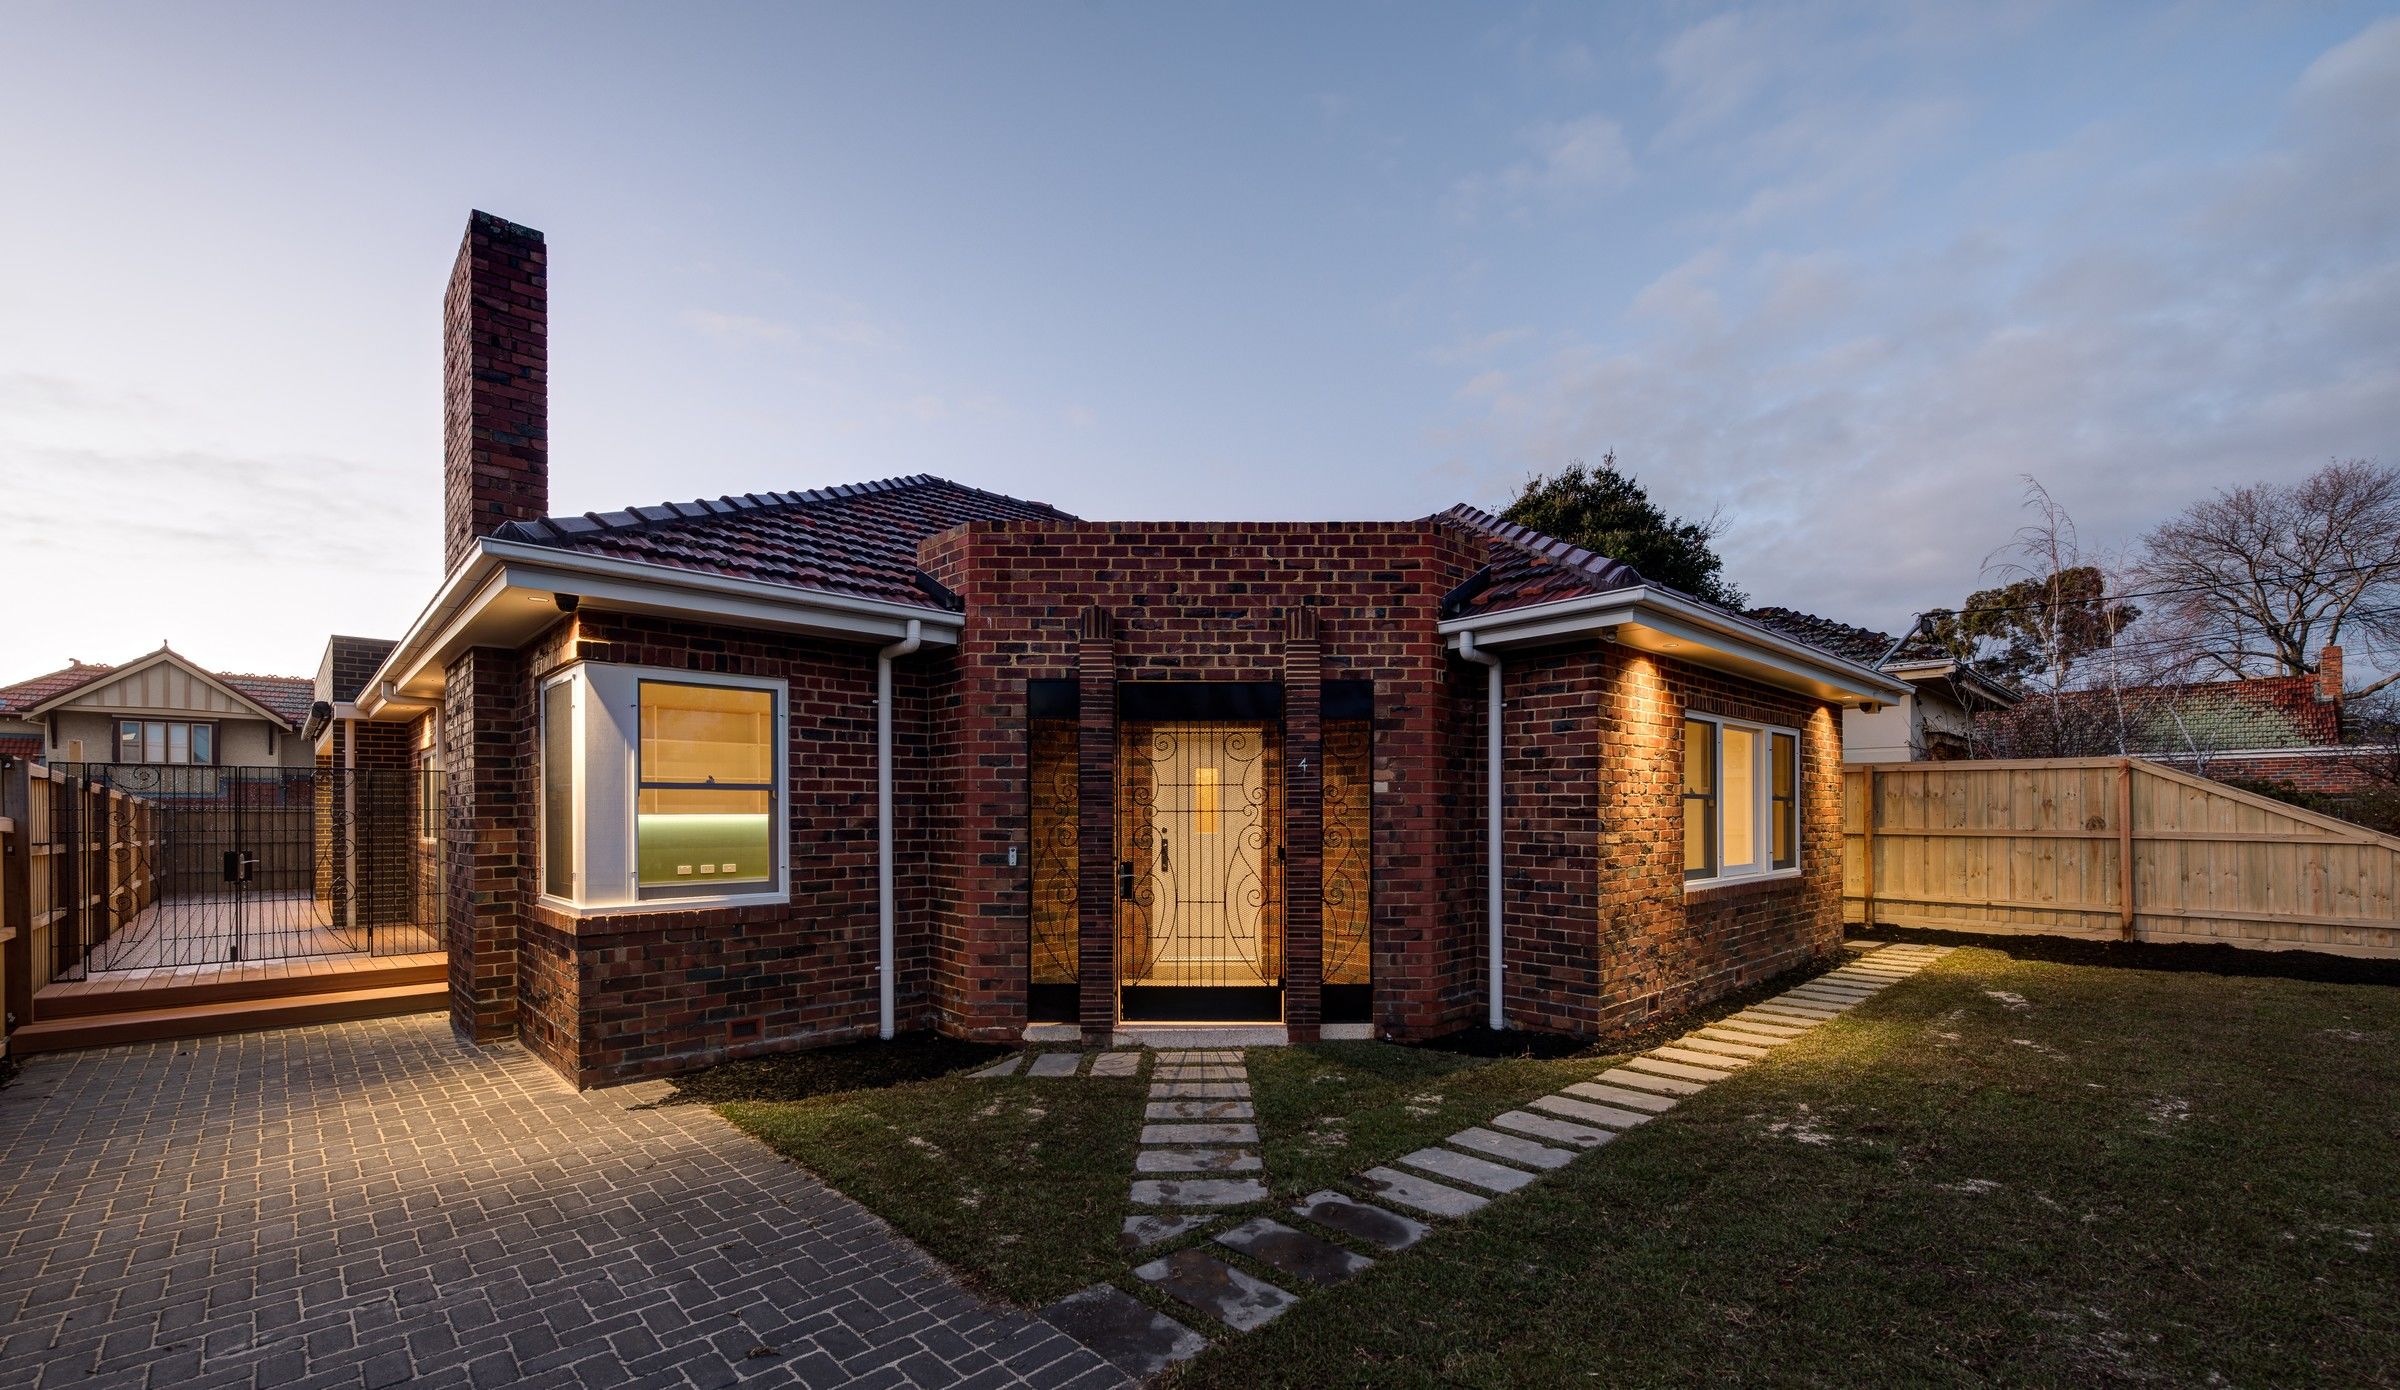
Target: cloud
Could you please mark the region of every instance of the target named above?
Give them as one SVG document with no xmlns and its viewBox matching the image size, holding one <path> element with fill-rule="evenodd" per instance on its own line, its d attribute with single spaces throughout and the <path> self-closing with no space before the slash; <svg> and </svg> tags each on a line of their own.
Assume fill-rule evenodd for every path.
<svg viewBox="0 0 2400 1390">
<path fill-rule="evenodd" d="M 1499 203 L 1522 215 L 1535 202 L 1580 201 L 1621 191 L 1635 176 L 1634 160 L 1621 123 L 1605 114 L 1592 113 L 1571 120 L 1540 123 L 1521 132 L 1520 141 L 1531 153 L 1494 173 L 1472 175 L 1454 185 L 1447 201 L 1454 216 L 1471 220 L 1489 203 Z"/>
<path fill-rule="evenodd" d="M 1817 239 L 1786 215 L 1721 220 L 1720 233 L 1630 294 L 1616 318 L 1561 336 L 1530 362 L 1467 363 L 1437 440 L 1496 496 L 1525 471 L 1612 448 L 1672 509 L 1694 515 L 1723 503 L 1735 523 L 1724 544 L 1733 578 L 1762 598 L 1885 626 L 1972 588 L 1983 556 L 2013 528 L 2022 472 L 2050 482 L 2096 543 L 2124 545 L 2184 502 L 2230 483 L 2295 474 L 2334 456 L 2389 455 L 2400 428 L 2400 184 L 2382 172 L 2400 165 L 2400 21 L 2382 21 L 2321 56 L 2288 92 L 2282 116 L 2258 148 L 2207 163 L 2128 174 L 2123 159 L 2089 159 L 2094 133 L 2074 132 L 2054 151 L 1992 158 L 2007 195 L 1975 203 L 1978 213 L 1877 240 L 1870 252 L 1846 229 Z M 1867 108 L 1855 105 L 1809 133 L 1781 123 L 1725 145 L 1735 161 L 1782 147 L 1802 169 L 1787 178 L 1762 163 L 1726 191 L 1730 206 L 1753 209 L 1811 187 L 1861 189 L 1829 133 Z M 1758 107 L 1760 88 L 1729 77 L 1725 90 L 1692 102 L 1694 130 Z"/>
</svg>

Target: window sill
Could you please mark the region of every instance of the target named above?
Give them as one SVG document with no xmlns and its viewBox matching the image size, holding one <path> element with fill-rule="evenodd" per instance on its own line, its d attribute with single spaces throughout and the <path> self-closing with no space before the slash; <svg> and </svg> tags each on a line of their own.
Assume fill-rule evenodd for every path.
<svg viewBox="0 0 2400 1390">
<path fill-rule="evenodd" d="M 1803 871 L 1796 867 L 1792 868 L 1735 876 L 1685 880 L 1684 889 L 1686 897 L 1702 895 L 1717 891 L 1768 884 L 1797 881 L 1803 877 Z"/>
<path fill-rule="evenodd" d="M 791 900 L 788 890 L 780 888 L 740 893 L 645 899 L 619 904 L 584 904 L 544 894 L 536 898 L 541 908 L 579 920 L 599 918 L 679 912 L 694 912 L 760 906 L 787 906 Z"/>
</svg>

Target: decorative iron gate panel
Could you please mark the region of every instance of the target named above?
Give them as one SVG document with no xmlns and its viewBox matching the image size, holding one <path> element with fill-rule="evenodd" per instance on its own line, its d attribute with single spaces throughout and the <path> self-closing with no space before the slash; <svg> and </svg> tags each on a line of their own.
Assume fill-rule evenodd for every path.
<svg viewBox="0 0 2400 1390">
<path fill-rule="evenodd" d="M 1164 1000 L 1172 1012 L 1226 1018 L 1277 1015 L 1282 975 L 1281 769 L 1279 732 L 1271 724 L 1213 723 L 1125 723 L 1120 741 L 1118 963 L 1128 1019 L 1144 1015 L 1143 1003 Z"/>
<path fill-rule="evenodd" d="M 88 764 L 53 765 L 57 770 L 137 799 L 153 809 L 149 836 L 128 840 L 84 799 L 64 803 L 61 834 L 70 846 L 101 847 L 125 861 L 125 881 L 153 883 L 154 900 L 135 913 L 74 912 L 55 938 L 59 979 L 88 972 L 222 964 L 294 957 L 428 952 L 442 950 L 440 868 L 428 804 L 438 804 L 441 774 L 411 770 Z"/>
</svg>

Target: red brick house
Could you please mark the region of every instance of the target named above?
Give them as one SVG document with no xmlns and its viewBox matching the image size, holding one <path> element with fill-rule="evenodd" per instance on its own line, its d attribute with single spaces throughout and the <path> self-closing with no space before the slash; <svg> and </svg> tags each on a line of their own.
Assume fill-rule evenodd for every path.
<svg viewBox="0 0 2400 1390">
<path fill-rule="evenodd" d="M 476 213 L 456 264 L 446 306 L 445 583 L 409 631 L 336 697 L 361 756 L 441 767 L 454 1020 L 479 1040 L 513 1034 L 578 1084 L 611 1082 L 734 1055 L 929 1027 L 990 1040 L 1226 1022 L 1297 1040 L 1347 1032 L 1413 1040 L 1485 1024 L 1589 1035 L 1820 959 L 1839 942 L 1839 710 L 1903 695 L 1894 679 L 1651 583 L 1627 567 L 1462 507 L 1415 521 L 1339 523 L 1105 523 L 927 476 L 560 518 L 547 515 L 545 245 L 537 232 Z"/>
</svg>

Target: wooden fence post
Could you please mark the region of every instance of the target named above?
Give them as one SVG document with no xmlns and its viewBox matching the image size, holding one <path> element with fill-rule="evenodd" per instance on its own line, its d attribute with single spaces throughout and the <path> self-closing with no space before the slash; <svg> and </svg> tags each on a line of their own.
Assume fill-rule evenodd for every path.
<svg viewBox="0 0 2400 1390">
<path fill-rule="evenodd" d="M 1864 804 L 1862 810 L 1862 928 L 1871 930 L 1874 926 L 1876 826 L 1877 821 L 1876 766 L 1871 763 L 1864 766 Z"/>
<path fill-rule="evenodd" d="M 2119 758 L 2116 797 L 2116 816 L 2118 824 L 2119 871 L 2118 880 L 2120 937 L 2128 941 L 2135 940 L 2135 880 L 2134 865 L 2135 847 L 2132 817 L 2132 794 L 2133 768 L 2131 758 Z"/>
<path fill-rule="evenodd" d="M 0 1023 L 1 1033 L 31 1021 L 32 971 L 31 949 L 33 933 L 30 912 L 31 837 L 29 764 L 20 759 L 0 762 L 0 817 L 11 821 L 14 829 L 6 836 L 5 853 L 0 855 L 0 925 L 11 933 L 0 948 L 5 957 L 0 973 L 5 975 L 5 996 L 0 1002 L 7 1015 Z"/>
</svg>

